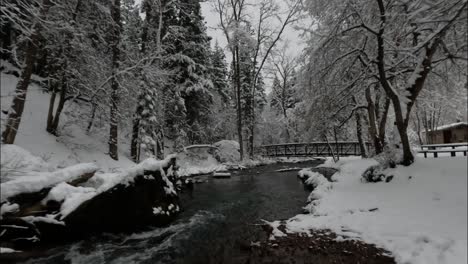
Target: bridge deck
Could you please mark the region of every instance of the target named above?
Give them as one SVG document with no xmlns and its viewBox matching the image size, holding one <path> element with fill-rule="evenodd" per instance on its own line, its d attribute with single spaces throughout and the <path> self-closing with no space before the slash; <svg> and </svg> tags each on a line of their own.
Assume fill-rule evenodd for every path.
<svg viewBox="0 0 468 264">
<path fill-rule="evenodd" d="M 332 154 L 342 156 L 356 156 L 361 155 L 360 147 L 358 142 L 329 142 L 331 143 L 323 142 L 313 142 L 309 143 L 288 143 L 284 144 L 264 145 L 259 147 L 261 154 L 265 156 L 276 157 L 289 157 L 312 156 L 332 156 Z M 371 145 L 370 143 L 366 143 L 368 150 Z"/>
</svg>

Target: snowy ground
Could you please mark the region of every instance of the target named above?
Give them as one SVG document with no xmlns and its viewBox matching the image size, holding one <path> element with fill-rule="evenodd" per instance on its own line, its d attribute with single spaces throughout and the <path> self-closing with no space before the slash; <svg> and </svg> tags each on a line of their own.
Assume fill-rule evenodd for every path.
<svg viewBox="0 0 468 264">
<path fill-rule="evenodd" d="M 107 155 L 107 138 L 98 131 L 92 131 L 89 135 L 83 130 L 81 126 L 76 125 L 76 118 L 71 117 L 79 111 L 79 107 L 73 103 L 66 103 L 60 119 L 60 136 L 57 137 L 46 132 L 46 122 L 50 97 L 48 93 L 43 92 L 39 85 L 32 83 L 29 87 L 25 106 L 15 144 L 31 152 L 34 156 L 38 156 L 52 166 L 61 168 L 78 163 L 85 163 L 92 162 L 97 163 L 100 168 L 107 171 L 115 171 L 135 164 L 125 156 L 125 152 L 119 153 L 119 161 L 115 161 Z M 2 72 L 0 77 L 1 81 L 1 104 L 2 110 L 8 110 L 11 104 L 12 97 L 15 88 L 18 81 L 17 77 Z M 2 113 L 1 119 L 3 128 L 4 122 L 7 116 Z"/>
<path fill-rule="evenodd" d="M 361 173 L 371 165 L 377 164 L 373 159 L 345 159 L 333 166 L 341 169 L 333 177 L 336 182 L 330 183 L 319 179 L 309 180 L 318 186 L 311 194 L 310 198 L 316 199 L 311 207 L 312 213 L 308 215 L 299 215 L 287 221 L 288 232 L 307 232 L 311 229 L 330 229 L 338 234 L 362 239 L 367 242 L 374 243 L 392 252 L 398 263 L 425 264 L 459 264 L 467 263 L 467 157 L 453 157 L 451 158 L 417 158 L 412 166 L 393 169 L 386 172 L 395 176 L 391 182 L 367 183 L 361 181 Z"/>
</svg>

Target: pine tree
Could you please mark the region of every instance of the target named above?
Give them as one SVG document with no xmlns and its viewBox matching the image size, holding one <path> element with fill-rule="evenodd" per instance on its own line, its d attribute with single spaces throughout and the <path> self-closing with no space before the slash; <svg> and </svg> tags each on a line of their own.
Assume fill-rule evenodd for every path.
<svg viewBox="0 0 468 264">
<path fill-rule="evenodd" d="M 164 64 L 173 74 L 167 86 L 165 98 L 169 100 L 166 110 L 166 123 L 170 128 L 170 132 L 166 134 L 172 135 L 175 147 L 178 148 L 188 143 L 202 142 L 206 140 L 206 136 L 203 132 L 209 123 L 209 117 L 211 114 L 210 107 L 213 102 L 212 93 L 213 89 L 213 85 L 210 79 L 210 48 L 209 43 L 210 39 L 206 34 L 206 30 L 201 13 L 200 4 L 198 0 L 191 0 L 189 1 L 176 1 L 175 5 L 178 9 L 176 13 L 179 16 L 175 20 L 171 13 L 165 20 L 167 23 L 167 33 L 165 37 L 167 58 Z"/>
<path fill-rule="evenodd" d="M 214 89 L 218 94 L 221 98 L 223 103 L 227 103 L 229 101 L 230 97 L 229 85 L 227 79 L 228 73 L 227 66 L 225 60 L 225 56 L 224 52 L 217 41 L 211 54 L 211 78 L 213 83 Z"/>
</svg>

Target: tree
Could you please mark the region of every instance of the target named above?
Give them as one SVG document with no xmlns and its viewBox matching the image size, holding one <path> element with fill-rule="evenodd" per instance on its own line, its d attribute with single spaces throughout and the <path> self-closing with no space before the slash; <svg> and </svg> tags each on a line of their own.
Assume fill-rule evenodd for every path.
<svg viewBox="0 0 468 264">
<path fill-rule="evenodd" d="M 249 52 L 251 64 L 249 78 L 244 78 L 244 80 L 249 80 L 249 103 L 245 104 L 251 109 L 246 110 L 250 115 L 248 122 L 248 147 L 249 155 L 252 156 L 254 151 L 255 123 L 255 97 L 259 77 L 267 59 L 270 55 L 273 48 L 279 41 L 286 27 L 296 20 L 299 10 L 300 1 L 284 2 L 287 6 L 286 12 L 279 12 L 279 6 L 275 1 L 267 0 L 262 1 L 252 4 L 254 12 L 258 12 L 258 21 L 252 21 L 247 14 L 249 4 L 243 0 L 228 1 L 224 0 L 217 0 L 215 7 L 220 19 L 220 26 L 226 38 L 232 56 L 233 68 L 234 85 L 236 93 L 237 127 L 238 139 L 240 144 L 241 160 L 244 156 L 243 128 L 242 101 L 242 90 L 241 59 L 242 53 Z M 242 52 L 242 48 L 247 49 Z"/>
<path fill-rule="evenodd" d="M 24 62 L 24 66 L 22 70 L 21 75 L 15 90 L 15 95 L 13 99 L 11 108 L 8 112 L 8 117 L 5 129 L 2 134 L 2 141 L 6 144 L 13 144 L 19 127 L 26 99 L 27 92 L 36 59 L 40 39 L 43 28 L 43 24 L 47 19 L 48 11 L 52 4 L 49 0 L 43 0 L 38 8 L 31 6 L 24 2 L 19 3 L 25 5 L 31 13 L 29 15 L 33 17 L 31 28 L 22 28 L 21 24 L 20 28 L 27 39 Z M 14 2 L 7 2 L 2 9 L 2 16 L 7 16 L 13 21 L 21 23 L 21 18 L 12 17 L 10 16 L 19 15 L 14 12 L 16 6 Z M 37 14 L 34 13 L 35 10 L 39 10 Z M 25 21 L 27 25 L 31 21 Z"/>
<path fill-rule="evenodd" d="M 121 16 L 120 4 L 120 0 L 113 0 L 110 4 L 111 18 L 113 22 L 110 31 L 110 44 L 112 56 L 111 70 L 112 74 L 110 82 L 111 89 L 110 102 L 110 119 L 109 142 L 109 154 L 112 159 L 118 160 L 118 119 L 119 89 L 119 83 L 117 73 L 119 70 L 121 61 L 120 43 L 122 27 Z"/>
<path fill-rule="evenodd" d="M 402 155 L 401 164 L 409 166 L 414 160 L 407 131 L 412 109 L 431 72 L 445 61 L 450 60 L 466 59 L 461 51 L 466 39 L 460 38 L 456 32 L 455 28 L 467 28 L 461 21 L 466 17 L 467 1 L 439 1 L 429 4 L 423 1 L 412 4 L 400 0 L 389 1 L 377 0 L 370 4 L 366 1 L 331 1 L 327 3 L 323 1 L 308 2 L 309 12 L 319 19 L 320 26 L 326 28 L 327 33 L 320 45 L 323 53 L 335 53 L 330 64 L 323 70 L 328 72 L 337 69 L 358 71 L 358 77 L 348 87 L 359 85 L 364 88 L 377 85 L 383 90 L 393 106 L 400 142 L 395 142 L 398 147 L 401 143 Z M 332 49 L 331 43 L 342 45 L 341 49 Z M 373 127 L 376 121 L 370 119 L 370 123 Z M 373 103 L 368 100 L 370 109 Z M 376 133 L 376 137 L 383 138 Z"/>
</svg>

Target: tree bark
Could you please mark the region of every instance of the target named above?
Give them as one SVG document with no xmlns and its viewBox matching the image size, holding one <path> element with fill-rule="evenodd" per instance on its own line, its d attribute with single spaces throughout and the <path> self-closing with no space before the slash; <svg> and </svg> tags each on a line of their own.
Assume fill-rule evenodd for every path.
<svg viewBox="0 0 468 264">
<path fill-rule="evenodd" d="M 25 64 L 15 90 L 15 95 L 12 101 L 12 105 L 8 115 L 5 129 L 2 134 L 2 141 L 6 144 L 13 144 L 15 140 L 20 123 L 26 99 L 27 92 L 36 59 L 38 44 L 40 37 L 40 32 L 42 28 L 42 24 L 52 3 L 48 0 L 43 0 L 38 21 L 36 21 L 33 27 L 33 32 L 29 39 L 25 54 Z"/>
<path fill-rule="evenodd" d="M 56 85 L 55 81 L 54 81 L 51 93 L 49 104 L 48 114 L 47 119 L 46 130 L 47 132 L 52 133 L 52 128 L 54 116 L 53 112 L 55 107 L 55 101 L 57 92 L 56 91 Z"/>
<path fill-rule="evenodd" d="M 380 141 L 380 145 L 382 148 L 383 149 L 386 145 L 386 126 L 388 115 L 389 110 L 390 106 L 390 100 L 387 96 L 385 97 L 384 108 L 382 114 L 380 118 L 379 125 L 379 133 L 378 133 Z"/>
<path fill-rule="evenodd" d="M 111 15 L 113 22 L 111 32 L 112 67 L 111 91 L 110 102 L 110 115 L 109 154 L 112 159 L 118 160 L 118 106 L 119 98 L 118 93 L 119 89 L 119 85 L 116 74 L 119 68 L 120 62 L 120 52 L 119 45 L 120 39 L 121 25 L 120 0 L 114 0 L 111 4 Z"/>
<path fill-rule="evenodd" d="M 370 87 L 368 87 L 365 92 L 365 95 L 367 103 L 368 104 L 367 109 L 369 121 L 369 125 L 368 127 L 370 136 L 372 140 L 374 146 L 375 154 L 380 154 L 382 151 L 382 147 L 380 144 L 381 140 L 380 142 L 379 135 L 377 134 L 376 119 L 376 114 L 377 110 L 374 103 L 371 92 Z"/>
<path fill-rule="evenodd" d="M 363 120 L 362 114 L 360 110 L 356 110 L 355 113 L 356 125 L 356 129 L 357 137 L 359 144 L 361 155 L 363 158 L 367 158 L 368 156 L 368 151 L 363 137 L 362 128 L 362 118 Z"/>
<path fill-rule="evenodd" d="M 135 162 L 139 162 L 139 143 L 138 145 L 139 133 L 140 119 L 139 115 L 141 112 L 141 107 L 139 106 L 138 105 L 135 116 L 133 120 L 132 131 L 131 144 L 130 151 L 131 159 Z"/>
<path fill-rule="evenodd" d="M 241 94 L 241 90 L 240 69 L 239 47 L 237 46 L 236 46 L 234 52 L 235 65 L 236 89 L 236 95 L 237 117 L 237 127 L 238 139 L 240 147 L 239 152 L 240 150 L 240 160 L 242 161 L 244 157 L 243 144 L 244 144 L 243 140 L 242 131 L 242 115 Z"/>
</svg>

